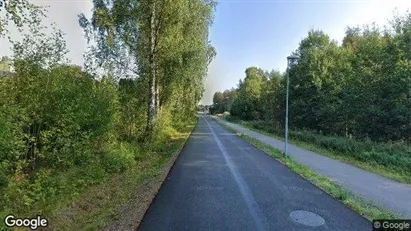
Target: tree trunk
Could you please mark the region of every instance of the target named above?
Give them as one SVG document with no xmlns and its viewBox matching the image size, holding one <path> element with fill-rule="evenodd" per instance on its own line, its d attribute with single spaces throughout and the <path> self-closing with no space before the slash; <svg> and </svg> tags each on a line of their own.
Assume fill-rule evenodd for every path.
<svg viewBox="0 0 411 231">
<path fill-rule="evenodd" d="M 160 110 L 160 92 L 158 80 L 158 76 L 157 75 L 156 90 L 155 104 L 156 110 L 158 113 Z"/>
<path fill-rule="evenodd" d="M 156 87 L 156 65 L 155 60 L 156 62 L 155 49 L 155 43 L 156 39 L 155 38 L 156 34 L 155 27 L 155 3 L 152 3 L 151 7 L 150 26 L 150 46 L 149 63 L 150 67 L 149 74 L 150 72 L 149 81 L 149 90 L 148 109 L 147 126 L 147 130 L 150 134 L 153 128 L 154 123 L 156 118 L 156 92 L 157 94 Z"/>
</svg>

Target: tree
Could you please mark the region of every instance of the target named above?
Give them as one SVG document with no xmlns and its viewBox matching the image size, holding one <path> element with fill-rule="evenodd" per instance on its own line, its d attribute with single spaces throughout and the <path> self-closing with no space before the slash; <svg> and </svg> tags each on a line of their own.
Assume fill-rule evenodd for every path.
<svg viewBox="0 0 411 231">
<path fill-rule="evenodd" d="M 263 119 L 272 123 L 276 123 L 278 127 L 282 123 L 282 119 L 284 116 L 285 109 L 284 105 L 285 93 L 285 89 L 282 83 L 283 78 L 284 80 L 284 75 L 277 71 L 272 70 L 272 71 L 266 74 L 268 76 L 268 80 L 264 87 L 262 92 L 261 101 L 263 105 Z"/>
<path fill-rule="evenodd" d="M 107 62 L 123 70 L 129 60 L 122 54 L 128 54 L 134 62 L 132 70 L 147 86 L 142 94 L 147 94 L 147 118 L 146 131 L 151 134 L 157 115 L 167 104 L 168 110 L 179 109 L 173 111 L 174 115 L 181 112 L 185 115 L 194 113 L 197 104 L 204 90 L 203 80 L 207 71 L 207 66 L 215 54 L 215 49 L 208 44 L 208 29 L 212 21 L 212 13 L 216 2 L 197 0 L 193 1 L 183 0 L 176 1 L 160 0 L 113 0 L 106 2 L 94 0 L 95 9 L 90 23 L 82 14 L 80 18 L 80 23 L 85 29 L 89 36 L 93 34 L 98 42 L 98 46 L 95 52 L 102 62 Z"/>
<path fill-rule="evenodd" d="M 213 110 L 218 113 L 222 113 L 222 112 L 224 105 L 224 94 L 221 92 L 216 92 L 213 97 L 213 108 L 214 108 Z"/>
<path fill-rule="evenodd" d="M 45 27 L 41 27 L 41 22 L 45 15 L 46 10 L 45 9 L 30 2 L 26 0 L 9 0 L 4 4 L 5 12 L 5 16 L 0 18 L 0 38 L 6 36 L 9 41 L 12 42 L 11 34 L 8 27 L 17 28 L 19 32 L 23 32 L 25 27 L 31 30 L 38 30 Z"/>
<path fill-rule="evenodd" d="M 9 57 L 5 56 L 3 56 L 0 60 L 0 72 L 9 72 L 10 70 L 11 64 L 12 66 L 11 59 Z"/>
<path fill-rule="evenodd" d="M 335 126 L 338 122 L 337 108 L 340 102 L 339 95 L 341 91 L 341 85 L 343 82 L 347 60 L 344 54 L 334 41 L 330 41 L 329 37 L 321 31 L 309 31 L 307 38 L 303 39 L 297 51 L 300 57 L 299 63 L 290 70 L 290 120 L 292 126 L 305 129 L 316 130 L 321 130 L 326 132 L 335 131 Z"/>
<path fill-rule="evenodd" d="M 244 119 L 249 119 L 254 118 L 258 120 L 262 118 L 262 114 L 263 106 L 261 101 L 261 97 L 264 85 L 267 81 L 267 77 L 262 69 L 254 67 L 250 67 L 245 70 L 246 76 L 243 82 L 240 80 L 238 87 L 238 92 L 237 96 L 234 101 L 231 110 L 232 115 L 240 117 Z"/>
<path fill-rule="evenodd" d="M 411 136 L 411 112 L 405 108 L 411 108 L 411 79 L 409 74 L 411 58 L 410 46 L 411 36 L 411 14 L 403 16 L 395 16 L 392 22 L 392 29 L 381 30 L 374 24 L 368 25 L 363 28 L 348 28 L 343 43 L 339 46 L 320 30 L 310 30 L 306 38 L 302 39 L 295 53 L 300 57 L 298 64 L 289 69 L 290 87 L 290 125 L 293 130 L 310 130 L 332 135 L 337 135 L 378 141 L 405 140 L 410 142 Z M 231 106 L 231 115 L 247 120 L 264 120 L 278 131 L 282 130 L 285 113 L 285 93 L 286 79 L 280 73 L 263 71 L 256 68 L 247 68 L 246 73 L 246 79 L 240 80 L 237 90 L 237 95 Z"/>
<path fill-rule="evenodd" d="M 360 37 L 361 30 L 359 27 L 355 27 L 351 28 L 349 26 L 346 30 L 345 35 L 342 42 L 342 47 L 346 48 L 347 49 L 351 52 L 353 52 L 356 50 L 356 46 L 357 42 Z"/>
<path fill-rule="evenodd" d="M 212 114 L 219 113 L 229 112 L 231 110 L 232 104 L 236 96 L 237 92 L 237 90 L 233 88 L 230 90 L 226 90 L 223 92 L 216 92 L 213 97 L 213 103 L 211 111 Z"/>
</svg>

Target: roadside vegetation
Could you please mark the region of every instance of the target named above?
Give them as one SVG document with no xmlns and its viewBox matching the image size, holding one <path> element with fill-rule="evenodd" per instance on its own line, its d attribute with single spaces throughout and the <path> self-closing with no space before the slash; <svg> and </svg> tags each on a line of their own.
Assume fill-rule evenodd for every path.
<svg viewBox="0 0 411 231">
<path fill-rule="evenodd" d="M 80 14 L 78 23 L 84 30 L 89 43 L 84 67 L 73 65 L 66 58 L 67 51 L 63 33 L 53 26 L 45 25 L 43 19 L 47 16 L 46 10 L 24 0 L 10 0 L 7 5 L 5 17 L 0 19 L 0 36 L 11 43 L 13 51 L 12 57 L 2 57 L 0 64 L 0 218 L 12 213 L 17 217 L 34 217 L 40 214 L 57 222 L 65 222 L 61 211 L 79 203 L 98 187 L 103 192 L 116 189 L 112 195 L 114 199 L 95 198 L 94 205 L 90 202 L 83 208 L 72 211 L 70 215 L 79 225 L 94 221 L 88 227 L 92 229 L 106 225 L 104 217 L 109 212 L 116 217 L 118 204 L 111 202 L 125 202 L 133 196 L 133 192 L 143 180 L 154 176 L 181 146 L 196 122 L 197 105 L 204 91 L 203 81 L 207 72 L 207 66 L 215 55 L 215 50 L 208 42 L 208 29 L 211 24 L 215 2 L 201 0 L 155 1 L 146 0 L 132 1 L 125 0 L 95 1 L 91 20 Z M 9 28 L 19 28 L 20 37 L 14 39 Z M 112 181 L 117 178 L 126 180 L 127 184 Z"/>
<path fill-rule="evenodd" d="M 230 127 L 220 122 L 216 119 L 221 125 L 231 132 L 236 134 L 274 158 L 301 176 L 320 188 L 327 193 L 340 201 L 371 221 L 374 219 L 401 219 L 404 218 L 384 208 L 377 206 L 371 201 L 364 200 L 364 199 L 354 195 L 351 191 L 342 187 L 328 178 L 316 173 L 312 170 L 304 165 L 300 164 L 291 157 L 285 158 L 282 152 L 266 144 L 243 133 L 239 133 Z"/>
<path fill-rule="evenodd" d="M 155 149 L 147 150 L 142 150 L 135 164 L 129 168 L 122 172 L 112 174 L 103 181 L 98 184 L 85 188 L 83 193 L 74 198 L 67 197 L 65 201 L 58 203 L 52 206 L 59 208 L 46 215 L 50 224 L 49 230 L 126 230 L 135 229 L 143 217 L 145 212 L 161 185 L 167 174 L 184 145 L 191 131 L 197 122 L 196 118 L 188 123 L 187 126 L 180 132 L 172 134 L 169 139 L 162 146 Z"/>
<path fill-rule="evenodd" d="M 310 30 L 306 38 L 302 39 L 294 54 L 300 57 L 298 63 L 289 69 L 290 84 L 289 113 L 290 138 L 297 143 L 341 159 L 405 183 L 411 183 L 411 109 L 411 74 L 411 53 L 409 48 L 411 39 L 411 14 L 394 16 L 389 27 L 382 29 L 374 25 L 367 25 L 361 28 L 347 28 L 345 37 L 340 45 L 320 30 Z M 212 114 L 229 112 L 231 116 L 224 116 L 228 119 L 268 133 L 283 137 L 284 131 L 286 74 L 275 71 L 267 71 L 251 66 L 245 72 L 246 77 L 239 82 L 237 88 L 215 93 L 210 111 Z"/>
<path fill-rule="evenodd" d="M 354 140 L 336 136 L 329 136 L 313 132 L 301 131 L 290 131 L 289 136 L 290 142 L 298 146 L 317 153 L 354 165 L 370 172 L 373 172 L 402 183 L 411 184 L 411 175 L 409 167 L 406 166 L 411 147 L 397 143 L 390 143 L 374 142 L 369 140 L 365 141 Z M 241 120 L 231 117 L 224 118 L 228 121 L 239 124 L 250 129 L 283 141 L 285 136 L 279 132 L 274 132 L 271 124 L 260 121 L 247 121 Z M 397 153 L 400 154 L 399 158 Z"/>
</svg>

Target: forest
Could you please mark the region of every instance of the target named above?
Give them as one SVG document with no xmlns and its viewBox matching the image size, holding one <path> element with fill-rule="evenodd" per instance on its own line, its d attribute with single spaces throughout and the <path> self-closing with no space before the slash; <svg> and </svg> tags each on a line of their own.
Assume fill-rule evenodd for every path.
<svg viewBox="0 0 411 231">
<path fill-rule="evenodd" d="M 196 121 L 197 105 L 203 94 L 208 65 L 217 53 L 208 40 L 208 30 L 212 23 L 215 1 L 204 0 L 93 0 L 92 19 L 80 14 L 78 22 L 66 22 L 80 25 L 84 30 L 85 37 L 89 43 L 83 67 L 72 64 L 66 57 L 67 51 L 63 33 L 54 25 L 43 25 L 47 10 L 25 0 L 9 0 L 6 6 L 6 16 L 0 20 L 0 36 L 12 45 L 13 56 L 0 59 L 0 215 L 12 214 L 23 216 L 49 213 L 64 201 L 74 199 L 88 187 L 99 183 L 111 175 L 135 167 L 151 158 L 159 158 L 172 147 L 175 137 Z M 18 28 L 21 39 L 15 39 L 11 34 L 12 28 Z"/>
<path fill-rule="evenodd" d="M 363 163 L 367 162 L 386 167 L 393 171 L 407 176 L 406 182 L 410 182 L 411 175 L 411 19 L 411 14 L 395 15 L 390 22 L 390 27 L 381 28 L 373 24 L 360 27 L 347 28 L 341 44 L 331 38 L 323 31 L 314 29 L 310 30 L 307 36 L 301 40 L 298 47 L 293 54 L 299 57 L 298 63 L 292 66 L 284 73 L 275 70 L 268 71 L 255 67 L 245 69 L 245 78 L 241 79 L 236 88 L 215 93 L 210 111 L 211 114 L 230 112 L 229 120 L 240 122 L 250 127 L 283 137 L 284 135 L 286 97 L 286 78 L 288 72 L 290 81 L 289 96 L 289 125 L 291 130 L 290 139 L 303 141 L 350 158 Z"/>
</svg>

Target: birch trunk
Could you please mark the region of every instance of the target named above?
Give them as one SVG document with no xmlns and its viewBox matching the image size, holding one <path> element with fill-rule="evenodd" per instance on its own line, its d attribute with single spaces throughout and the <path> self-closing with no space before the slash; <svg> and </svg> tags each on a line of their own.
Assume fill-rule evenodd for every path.
<svg viewBox="0 0 411 231">
<path fill-rule="evenodd" d="M 156 87 L 156 65 L 155 60 L 156 62 L 155 51 L 155 43 L 156 39 L 155 26 L 156 9 L 155 2 L 153 2 L 151 6 L 150 27 L 150 46 L 149 63 L 150 67 L 149 88 L 148 113 L 147 124 L 147 129 L 150 133 L 152 131 L 154 123 L 156 116 L 156 92 L 157 94 Z"/>
</svg>

